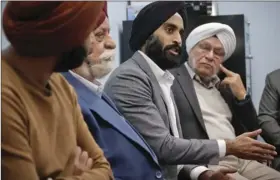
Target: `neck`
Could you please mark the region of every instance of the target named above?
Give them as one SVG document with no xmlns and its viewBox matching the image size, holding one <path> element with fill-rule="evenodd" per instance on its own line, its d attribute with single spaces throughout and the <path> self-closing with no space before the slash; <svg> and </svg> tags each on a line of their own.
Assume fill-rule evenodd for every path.
<svg viewBox="0 0 280 180">
<path fill-rule="evenodd" d="M 29 57 L 21 56 L 18 54 L 16 52 L 12 47 L 8 47 L 8 48 L 3 51 L 2 50 L 2 55 L 5 60 L 15 69 L 24 75 L 28 79 L 40 84 L 45 87 L 46 86 L 56 64 L 57 60 L 57 58 L 53 57 Z"/>
<path fill-rule="evenodd" d="M 206 85 L 209 85 L 212 79 L 209 77 L 200 76 L 201 81 Z"/>
<path fill-rule="evenodd" d="M 74 69 L 72 69 L 72 71 L 86 79 L 91 82 L 94 82 L 95 78 L 90 71 L 90 68 L 87 66 L 89 66 L 86 62 L 82 62 L 84 63 L 79 67 Z"/>
<path fill-rule="evenodd" d="M 190 60 L 186 63 L 188 63 L 188 65 L 193 71 L 198 77 L 199 75 L 200 80 L 206 85 L 209 85 L 210 83 L 213 79 L 214 77 L 215 79 L 215 75 L 211 76 L 207 76 L 202 74 L 198 72 L 196 68 L 194 68 Z"/>
</svg>

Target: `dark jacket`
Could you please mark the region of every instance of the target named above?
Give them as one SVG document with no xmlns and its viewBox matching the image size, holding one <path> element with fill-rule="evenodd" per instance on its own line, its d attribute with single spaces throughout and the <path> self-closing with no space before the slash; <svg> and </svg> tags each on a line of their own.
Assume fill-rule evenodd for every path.
<svg viewBox="0 0 280 180">
<path fill-rule="evenodd" d="M 184 64 L 178 68 L 171 70 L 171 72 L 175 78 L 172 88 L 174 95 L 176 104 L 178 108 L 182 129 L 183 136 L 187 139 L 209 139 L 205 126 L 198 100 L 195 91 L 192 78 Z M 248 95 L 245 101 L 240 102 L 234 97 L 230 89 L 226 88 L 221 88 L 219 90 L 226 103 L 227 103 L 232 113 L 232 124 L 235 130 L 236 136 L 248 131 L 252 131 L 258 129 L 257 119 L 256 111 L 251 100 L 251 99 Z"/>
</svg>

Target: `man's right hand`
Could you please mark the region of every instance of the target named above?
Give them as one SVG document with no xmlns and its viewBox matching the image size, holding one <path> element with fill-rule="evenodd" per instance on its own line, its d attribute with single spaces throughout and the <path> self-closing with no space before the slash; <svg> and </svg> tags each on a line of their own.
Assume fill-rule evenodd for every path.
<svg viewBox="0 0 280 180">
<path fill-rule="evenodd" d="M 264 162 L 264 161 L 273 160 L 277 153 L 275 150 L 275 147 L 269 144 L 258 141 L 254 139 L 253 138 L 258 136 L 261 132 L 261 129 L 252 132 L 244 133 L 236 138 L 235 140 L 226 140 L 226 155 L 233 155 L 239 158 L 250 160 L 255 160 L 259 161 Z"/>
</svg>

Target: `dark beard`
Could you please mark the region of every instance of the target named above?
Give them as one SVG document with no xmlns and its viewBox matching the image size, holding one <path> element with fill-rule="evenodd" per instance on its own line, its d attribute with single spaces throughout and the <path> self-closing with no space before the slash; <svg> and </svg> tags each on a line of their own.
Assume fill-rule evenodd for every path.
<svg viewBox="0 0 280 180">
<path fill-rule="evenodd" d="M 182 47 L 177 44 L 168 45 L 164 47 L 160 40 L 155 36 L 153 35 L 151 35 L 146 42 L 145 49 L 144 47 L 145 54 L 149 57 L 163 70 L 174 68 L 180 65 L 182 61 L 182 48 L 181 50 Z M 177 48 L 180 50 L 179 51 L 177 56 L 171 55 L 168 51 L 169 49 L 173 49 L 171 48 Z"/>
<path fill-rule="evenodd" d="M 82 65 L 83 62 L 87 56 L 87 52 L 84 46 L 78 46 L 80 47 L 73 48 L 71 51 L 63 53 L 61 57 L 59 62 L 57 64 L 54 70 L 54 72 L 67 72 L 67 71 L 78 67 Z"/>
</svg>

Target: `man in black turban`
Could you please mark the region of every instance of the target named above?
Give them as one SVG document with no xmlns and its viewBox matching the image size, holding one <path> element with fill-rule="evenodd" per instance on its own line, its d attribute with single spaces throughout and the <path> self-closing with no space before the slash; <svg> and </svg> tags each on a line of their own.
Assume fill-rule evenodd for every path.
<svg viewBox="0 0 280 180">
<path fill-rule="evenodd" d="M 184 33 L 187 23 L 187 17 L 186 12 L 184 8 L 184 2 L 167 2 L 169 1 L 164 2 L 155 2 L 148 5 L 141 10 L 134 21 L 132 26 L 131 37 L 129 43 L 131 50 L 135 52 L 135 51 L 140 50 L 150 57 L 159 67 L 163 70 L 171 68 L 180 64 L 182 57 L 182 40 L 185 39 Z"/>
<path fill-rule="evenodd" d="M 211 180 L 219 180 L 230 179 L 226 174 L 235 170 L 223 170 L 215 172 L 208 171 L 206 167 L 200 167 L 188 165 L 182 166 L 186 164 L 217 164 L 220 157 L 227 155 L 239 155 L 235 153 L 238 148 L 237 141 L 241 139 L 231 141 L 215 140 L 192 140 L 182 139 L 182 135 L 179 117 L 173 99 L 173 95 L 171 88 L 174 79 L 173 75 L 167 70 L 181 64 L 182 46 L 184 40 L 187 23 L 184 5 L 184 2 L 174 1 L 158 1 L 150 4 L 143 8 L 139 13 L 133 23 L 130 42 L 129 42 L 131 49 L 135 52 L 133 56 L 114 71 L 109 78 L 105 86 L 105 91 L 115 103 L 121 114 L 137 129 L 153 150 L 158 158 L 163 170 L 165 180 L 177 180 L 179 173 L 179 178 L 184 180 L 188 178 L 202 180 L 206 179 Z M 249 150 L 241 146 L 241 149 Z"/>
</svg>

